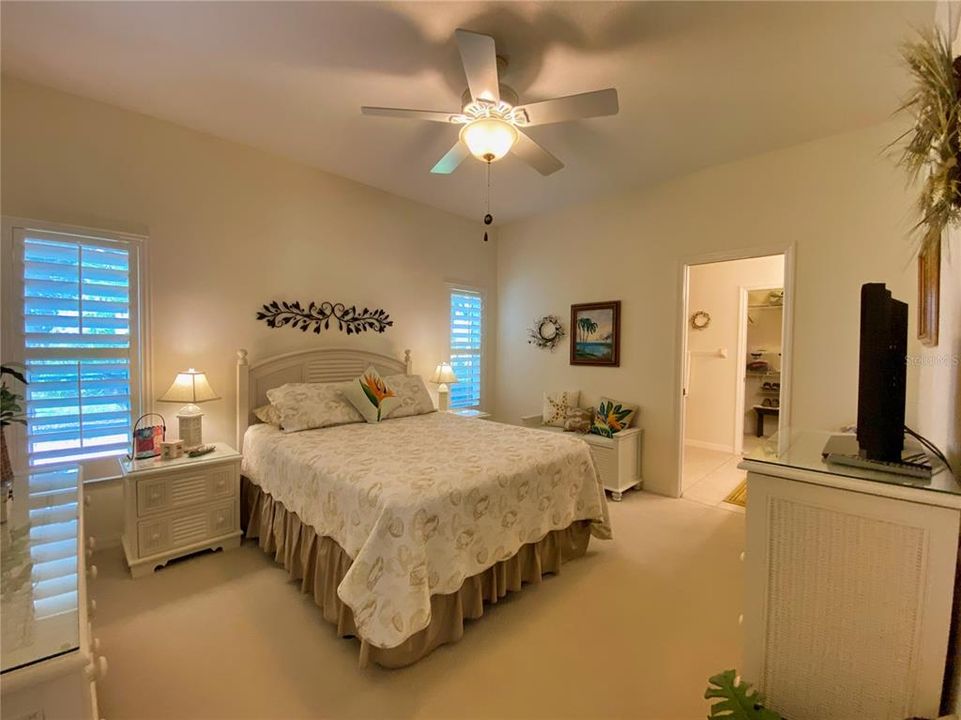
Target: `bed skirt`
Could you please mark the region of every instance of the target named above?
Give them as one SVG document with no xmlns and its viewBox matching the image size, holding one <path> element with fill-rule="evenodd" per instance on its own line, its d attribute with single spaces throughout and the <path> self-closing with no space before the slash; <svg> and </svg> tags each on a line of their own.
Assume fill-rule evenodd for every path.
<svg viewBox="0 0 961 720">
<path fill-rule="evenodd" d="M 550 532 L 541 541 L 523 545 L 515 555 L 464 581 L 459 590 L 451 594 L 431 596 L 431 623 L 397 647 L 385 649 L 372 646 L 361 638 L 360 663 L 362 668 L 372 662 L 387 668 L 397 668 L 412 664 L 441 645 L 460 640 L 463 634 L 464 620 L 481 618 L 485 602 L 494 603 L 510 591 L 519 591 L 525 582 L 539 582 L 544 574 L 559 572 L 562 562 L 585 555 L 590 538 L 590 520 L 576 522 L 564 529 Z M 242 477 L 241 521 L 247 537 L 258 539 L 260 547 L 285 568 L 292 580 L 300 580 L 302 592 L 311 594 L 326 620 L 334 624 L 341 637 L 358 637 L 352 610 L 339 599 L 336 590 L 353 561 L 334 539 L 318 534 L 270 495 Z"/>
</svg>

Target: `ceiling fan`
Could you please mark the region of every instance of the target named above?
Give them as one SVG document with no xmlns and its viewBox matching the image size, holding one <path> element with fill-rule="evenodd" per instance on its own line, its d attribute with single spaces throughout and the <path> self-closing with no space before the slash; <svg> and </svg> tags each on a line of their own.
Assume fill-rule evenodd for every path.
<svg viewBox="0 0 961 720">
<path fill-rule="evenodd" d="M 520 105 L 515 91 L 499 82 L 499 69 L 506 67 L 506 60 L 497 56 L 493 37 L 457 28 L 455 35 L 469 87 L 463 94 L 463 105 L 460 112 L 448 112 L 363 106 L 362 114 L 426 120 L 461 125 L 458 141 L 430 170 L 436 174 L 448 174 L 454 171 L 469 154 L 489 164 L 512 152 L 543 175 L 549 175 L 563 168 L 564 164 L 527 135 L 522 128 L 616 114 L 619 110 L 617 91 L 612 88 Z"/>
</svg>

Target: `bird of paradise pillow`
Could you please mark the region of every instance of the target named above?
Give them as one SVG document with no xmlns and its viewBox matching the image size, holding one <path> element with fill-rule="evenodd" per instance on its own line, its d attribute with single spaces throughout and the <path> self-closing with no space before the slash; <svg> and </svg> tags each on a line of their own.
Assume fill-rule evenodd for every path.
<svg viewBox="0 0 961 720">
<path fill-rule="evenodd" d="M 614 434 L 631 426 L 637 412 L 638 406 L 602 397 L 598 406 L 595 411 L 590 433 L 606 437 L 613 437 Z"/>
<path fill-rule="evenodd" d="M 394 389 L 387 384 L 372 365 L 358 378 L 350 383 L 343 393 L 352 405 L 356 408 L 368 423 L 378 423 L 393 410 L 400 405 L 401 401 Z"/>
</svg>

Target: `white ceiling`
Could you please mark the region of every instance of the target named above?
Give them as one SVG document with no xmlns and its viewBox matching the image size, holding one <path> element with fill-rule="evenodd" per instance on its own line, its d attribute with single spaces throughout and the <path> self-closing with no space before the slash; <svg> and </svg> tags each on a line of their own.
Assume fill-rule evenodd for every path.
<svg viewBox="0 0 961 720">
<path fill-rule="evenodd" d="M 529 129 L 529 134 L 567 164 L 565 169 L 546 178 L 512 157 L 493 165 L 493 212 L 498 223 L 691 172 L 696 169 L 884 120 L 892 113 L 907 84 L 896 49 L 914 28 L 932 23 L 934 4 L 917 2 L 603 3 L 521 3 L 35 2 L 2 2 L 2 68 L 5 73 L 124 107 L 275 152 L 370 185 L 478 220 L 484 215 L 484 164 L 469 159 L 453 176 L 433 176 L 427 171 L 456 141 L 456 126 L 359 115 L 361 104 L 457 111 L 465 83 L 452 33 L 459 27 L 493 35 L 509 66 L 503 81 L 515 88 L 524 102 L 614 86 L 620 91 L 620 115 Z"/>
</svg>

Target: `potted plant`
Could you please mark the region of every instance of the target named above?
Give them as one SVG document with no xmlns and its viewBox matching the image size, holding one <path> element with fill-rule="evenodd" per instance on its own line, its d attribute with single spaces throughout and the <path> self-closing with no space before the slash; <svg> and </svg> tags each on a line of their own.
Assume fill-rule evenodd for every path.
<svg viewBox="0 0 961 720">
<path fill-rule="evenodd" d="M 737 675 L 735 669 L 730 669 L 709 678 L 709 685 L 704 694 L 705 699 L 714 700 L 708 719 L 721 718 L 728 720 L 783 720 L 779 714 L 763 706 L 763 699 L 757 691 L 752 689 L 750 684 L 741 680 Z"/>
<path fill-rule="evenodd" d="M 920 252 L 939 244 L 944 227 L 961 223 L 961 57 L 953 58 L 950 40 L 941 32 L 925 31 L 914 41 L 904 43 L 902 56 L 915 81 L 914 88 L 900 109 L 914 115 L 913 126 L 891 145 L 905 141 L 899 162 L 913 180 L 922 179 L 922 189 L 918 204 L 920 218 L 916 227 L 921 236 Z"/>
<path fill-rule="evenodd" d="M 710 708 L 709 720 L 788 720 L 772 710 L 764 707 L 764 700 L 760 693 L 753 689 L 750 684 L 737 677 L 736 670 L 730 669 L 711 677 L 703 698 L 714 701 Z M 959 720 L 957 715 L 944 716 L 939 720 Z M 910 718 L 906 720 L 926 720 L 923 718 Z"/>
<path fill-rule="evenodd" d="M 8 510 L 8 502 L 12 500 L 13 476 L 13 470 L 9 454 L 5 429 L 13 423 L 26 424 L 26 419 L 22 404 L 24 399 L 22 395 L 15 392 L 8 387 L 5 376 L 9 376 L 15 380 L 25 385 L 27 381 L 23 373 L 18 368 L 22 366 L 12 364 L 0 366 L 0 522 L 6 522 Z"/>
</svg>

